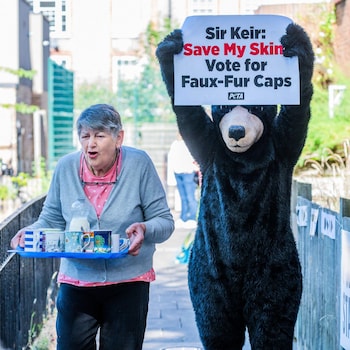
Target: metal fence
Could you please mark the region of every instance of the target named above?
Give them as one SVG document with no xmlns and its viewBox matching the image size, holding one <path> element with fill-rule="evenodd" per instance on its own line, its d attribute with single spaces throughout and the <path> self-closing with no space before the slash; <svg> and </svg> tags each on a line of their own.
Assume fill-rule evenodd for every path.
<svg viewBox="0 0 350 350">
<path fill-rule="evenodd" d="M 26 349 L 35 334 L 38 330 L 38 325 L 41 325 L 46 314 L 50 311 L 49 307 L 54 305 L 54 301 L 56 290 L 55 274 L 58 269 L 59 263 L 59 259 L 43 259 L 21 258 L 16 254 L 8 253 L 10 241 L 14 234 L 21 228 L 35 221 L 41 210 L 45 196 L 27 203 L 2 223 L 0 227 L 0 349 Z"/>
<path fill-rule="evenodd" d="M 311 201 L 312 186 L 308 184 L 293 182 L 293 189 L 292 208 L 296 209 L 293 215 L 294 230 L 296 237 L 302 268 L 303 278 L 303 294 L 295 333 L 297 338 L 298 350 L 316 350 L 344 349 L 341 345 L 341 329 L 342 317 L 344 322 L 344 315 L 341 311 L 342 285 L 341 273 L 342 241 L 343 230 L 350 231 L 350 200 L 340 197 L 340 212 L 338 213 L 322 207 Z"/>
</svg>

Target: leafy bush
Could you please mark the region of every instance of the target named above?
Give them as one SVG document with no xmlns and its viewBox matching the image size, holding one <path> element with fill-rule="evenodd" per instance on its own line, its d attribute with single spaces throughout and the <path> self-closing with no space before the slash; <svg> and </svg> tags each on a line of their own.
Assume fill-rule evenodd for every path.
<svg viewBox="0 0 350 350">
<path fill-rule="evenodd" d="M 0 185 L 0 201 L 3 201 L 9 199 L 10 194 L 9 191 L 8 187 L 5 185 Z"/>
<path fill-rule="evenodd" d="M 299 167 L 302 167 L 307 159 L 312 159 L 320 162 L 325 152 L 329 153 L 329 151 L 339 154 L 342 157 L 344 157 L 344 142 L 350 138 L 350 79 L 340 72 L 335 74 L 336 84 L 345 86 L 346 88 L 339 105 L 334 108 L 334 117 L 330 119 L 329 112 L 329 105 L 328 90 L 317 84 L 314 85 L 314 94 L 311 105 L 311 118 L 309 126 L 308 134 L 303 152 L 298 164 Z"/>
</svg>

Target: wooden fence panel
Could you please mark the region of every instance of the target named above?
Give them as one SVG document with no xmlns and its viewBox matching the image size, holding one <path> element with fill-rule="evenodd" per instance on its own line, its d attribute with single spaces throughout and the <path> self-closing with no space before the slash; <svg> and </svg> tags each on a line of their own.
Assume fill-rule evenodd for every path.
<svg viewBox="0 0 350 350">
<path fill-rule="evenodd" d="M 307 350 L 332 350 L 341 349 L 340 342 L 340 306 L 341 284 L 341 238 L 345 211 L 338 213 L 322 207 L 301 196 L 296 196 L 295 206 L 296 210 L 297 230 L 296 238 L 303 275 L 303 293 L 295 332 L 298 344 L 298 349 Z M 293 184 L 293 191 L 303 192 L 310 198 L 310 193 L 307 186 Z M 350 206 L 347 199 L 340 206 L 349 210 Z"/>
<path fill-rule="evenodd" d="M 320 307 L 322 311 L 319 320 L 319 338 L 321 339 L 322 343 L 319 349 L 338 349 L 340 344 L 339 337 L 339 328 L 338 324 L 339 316 L 339 304 L 338 295 L 340 295 L 340 251 L 339 247 L 341 243 L 341 232 L 340 215 L 322 207 L 321 213 L 325 212 L 336 217 L 335 238 L 333 239 L 321 233 L 322 222 L 319 222 L 318 239 L 322 241 L 322 257 L 322 273 L 321 278 L 318 279 L 318 284 L 322 294 L 320 300 Z"/>
<path fill-rule="evenodd" d="M 343 342 L 341 344 L 345 346 L 346 350 L 350 348 L 349 343 L 350 324 L 349 317 L 350 313 L 349 290 L 349 276 L 348 278 L 349 270 L 348 262 L 349 256 L 349 238 L 348 240 L 350 229 L 350 200 L 345 199 L 341 197 L 340 206 L 340 212 L 342 215 L 342 227 L 344 231 L 343 233 L 342 242 L 343 246 L 342 247 L 343 251 L 342 260 L 342 267 L 344 270 L 344 276 L 341 275 L 341 293 L 339 296 L 341 306 L 339 319 L 340 325 L 340 334 L 341 340 L 344 336 Z"/>
</svg>

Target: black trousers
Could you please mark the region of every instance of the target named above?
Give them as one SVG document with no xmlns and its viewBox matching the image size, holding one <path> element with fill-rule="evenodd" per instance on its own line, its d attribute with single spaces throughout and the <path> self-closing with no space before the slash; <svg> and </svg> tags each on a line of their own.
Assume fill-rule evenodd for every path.
<svg viewBox="0 0 350 350">
<path fill-rule="evenodd" d="M 58 314 L 56 322 L 57 340 L 57 350 L 96 350 L 96 334 L 100 328 L 99 350 L 113 350 L 117 349 L 130 350 L 141 350 L 146 326 L 149 298 L 149 282 L 131 282 L 107 286 L 95 287 L 78 287 L 67 284 L 61 284 L 58 294 L 57 303 Z"/>
</svg>

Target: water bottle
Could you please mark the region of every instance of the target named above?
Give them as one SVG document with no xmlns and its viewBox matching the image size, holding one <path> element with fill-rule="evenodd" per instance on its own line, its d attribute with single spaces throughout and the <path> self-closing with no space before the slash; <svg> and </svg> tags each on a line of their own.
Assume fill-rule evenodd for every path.
<svg viewBox="0 0 350 350">
<path fill-rule="evenodd" d="M 89 209 L 88 204 L 85 199 L 78 199 L 77 201 L 73 202 L 71 209 L 72 209 L 72 218 L 69 227 L 69 231 L 83 231 L 85 232 L 90 231 L 90 224 L 88 220 L 88 215 Z"/>
</svg>

